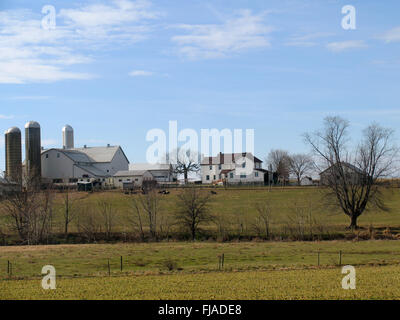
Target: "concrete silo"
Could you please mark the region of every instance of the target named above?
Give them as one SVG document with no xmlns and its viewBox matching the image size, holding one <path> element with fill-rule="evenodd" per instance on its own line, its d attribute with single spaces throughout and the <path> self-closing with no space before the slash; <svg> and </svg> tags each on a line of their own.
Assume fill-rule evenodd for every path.
<svg viewBox="0 0 400 320">
<path fill-rule="evenodd" d="M 26 170 L 27 178 L 33 181 L 35 180 L 39 182 L 41 177 L 41 129 L 39 123 L 33 121 L 29 121 L 25 126 L 25 150 L 26 166 Z"/>
<path fill-rule="evenodd" d="M 21 137 L 21 133 L 20 129 L 16 127 L 12 127 L 5 132 L 5 145 L 6 167 L 6 178 L 13 182 L 22 183 L 22 160 Z"/>
<path fill-rule="evenodd" d="M 63 136 L 63 148 L 66 149 L 73 149 L 74 147 L 74 131 L 72 127 L 68 125 L 65 125 L 62 130 Z"/>
</svg>

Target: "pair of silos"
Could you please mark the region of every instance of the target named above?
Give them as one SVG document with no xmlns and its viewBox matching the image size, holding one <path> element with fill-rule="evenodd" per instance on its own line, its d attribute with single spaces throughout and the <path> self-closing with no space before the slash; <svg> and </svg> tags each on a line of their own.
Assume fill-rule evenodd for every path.
<svg viewBox="0 0 400 320">
<path fill-rule="evenodd" d="M 39 182 L 41 175 L 41 128 L 38 122 L 34 121 L 30 121 L 25 126 L 25 131 L 26 177 L 30 180 Z M 16 127 L 13 127 L 6 131 L 5 136 L 6 160 L 6 177 L 11 181 L 19 183 L 22 181 L 22 158 L 21 137 L 21 133 L 20 129 Z M 74 133 L 72 127 L 67 125 L 62 128 L 63 136 L 63 149 L 70 149 L 74 148 Z"/>
<path fill-rule="evenodd" d="M 41 129 L 39 124 L 35 121 L 30 121 L 25 126 L 25 142 L 26 164 L 25 162 L 26 170 L 26 175 L 30 180 L 32 179 L 37 181 L 40 180 L 41 174 Z M 20 129 L 16 127 L 13 127 L 6 131 L 5 136 L 6 162 L 6 177 L 13 182 L 22 183 L 22 158 L 21 137 L 21 133 Z"/>
</svg>

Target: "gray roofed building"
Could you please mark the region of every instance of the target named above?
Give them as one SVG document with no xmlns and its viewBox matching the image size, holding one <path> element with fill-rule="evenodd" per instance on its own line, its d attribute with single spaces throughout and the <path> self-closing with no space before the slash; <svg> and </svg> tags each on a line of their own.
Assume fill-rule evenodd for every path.
<svg viewBox="0 0 400 320">
<path fill-rule="evenodd" d="M 118 188 L 120 188 L 127 189 L 127 184 L 130 188 L 137 187 L 142 187 L 144 182 L 149 181 L 154 181 L 154 177 L 153 176 L 149 171 L 145 170 L 121 170 L 116 173 L 113 178 L 114 180 L 114 186 Z"/>
<path fill-rule="evenodd" d="M 162 164 L 156 163 L 158 164 L 142 163 L 136 163 L 134 164 L 130 164 L 129 169 L 132 170 L 145 170 L 150 172 L 158 183 L 163 184 L 173 182 L 177 180 L 177 175 L 174 171 L 173 165 L 169 164 Z"/>
</svg>

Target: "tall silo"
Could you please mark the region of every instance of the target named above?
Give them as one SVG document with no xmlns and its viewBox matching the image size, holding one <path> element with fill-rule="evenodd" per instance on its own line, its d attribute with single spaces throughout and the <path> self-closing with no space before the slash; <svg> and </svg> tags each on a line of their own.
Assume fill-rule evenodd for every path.
<svg viewBox="0 0 400 320">
<path fill-rule="evenodd" d="M 66 149 L 73 149 L 74 147 L 74 133 L 73 128 L 69 125 L 65 125 L 62 130 L 63 136 L 63 148 Z"/>
<path fill-rule="evenodd" d="M 39 123 L 34 121 L 29 121 L 25 126 L 25 144 L 26 170 L 27 178 L 30 180 L 39 182 L 41 177 L 41 129 Z"/>
<path fill-rule="evenodd" d="M 12 127 L 5 132 L 5 145 L 6 167 L 6 178 L 13 182 L 22 183 L 22 160 L 21 137 L 21 133 L 20 129 L 16 127 Z"/>
</svg>

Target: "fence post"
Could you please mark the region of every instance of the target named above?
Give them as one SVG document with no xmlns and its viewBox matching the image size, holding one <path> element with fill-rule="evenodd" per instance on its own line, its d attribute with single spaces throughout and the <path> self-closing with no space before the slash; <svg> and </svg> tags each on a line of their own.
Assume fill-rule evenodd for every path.
<svg viewBox="0 0 400 320">
<path fill-rule="evenodd" d="M 339 266 L 343 265 L 342 264 L 342 252 L 340 249 L 339 256 Z"/>
<path fill-rule="evenodd" d="M 120 269 L 122 273 L 123 270 L 123 258 L 121 255 L 120 260 Z"/>
<path fill-rule="evenodd" d="M 224 252 L 222 255 L 222 270 L 224 267 Z"/>
<path fill-rule="evenodd" d="M 7 275 L 11 274 L 10 273 L 10 262 L 8 259 L 7 264 Z"/>
<path fill-rule="evenodd" d="M 320 265 L 320 253 L 318 250 L 318 268 Z"/>
<path fill-rule="evenodd" d="M 109 277 L 111 274 L 110 265 L 110 261 L 108 258 L 108 271 Z"/>
</svg>

